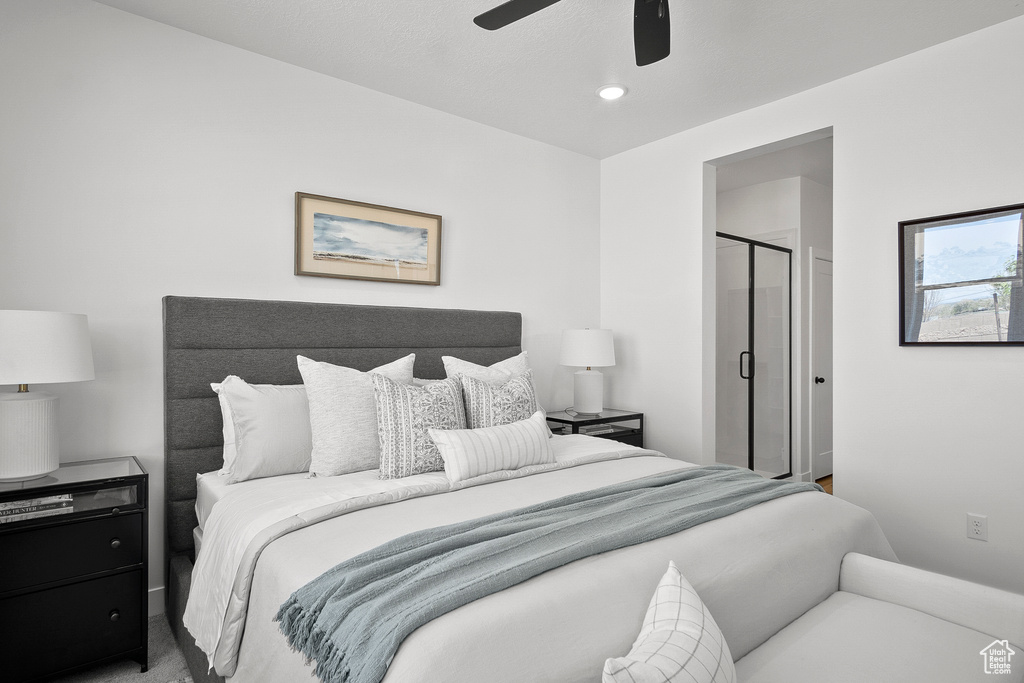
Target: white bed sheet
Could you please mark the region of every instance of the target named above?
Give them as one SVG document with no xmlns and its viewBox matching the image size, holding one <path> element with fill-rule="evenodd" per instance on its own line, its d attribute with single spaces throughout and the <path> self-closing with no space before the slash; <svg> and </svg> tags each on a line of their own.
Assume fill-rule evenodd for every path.
<svg viewBox="0 0 1024 683">
<path fill-rule="evenodd" d="M 206 523 L 215 505 L 228 494 L 234 491 L 270 489 L 276 486 L 275 482 L 293 479 L 304 479 L 310 477 L 307 472 L 296 473 L 274 477 L 254 479 L 231 484 L 227 484 L 227 476 L 223 475 L 218 471 L 197 474 L 197 492 L 195 508 L 198 524 L 193 531 L 193 537 L 195 552 L 197 556 L 201 551 Z"/>
<path fill-rule="evenodd" d="M 868 512 L 821 492 L 806 492 L 780 498 L 657 540 L 579 560 L 449 612 L 414 631 L 399 648 L 382 683 L 593 683 L 600 680 L 605 658 L 627 653 L 639 630 L 652 594 L 670 559 L 676 562 L 714 615 L 737 659 L 836 590 L 840 564 L 845 553 L 854 551 L 887 559 L 896 559 L 876 522 Z M 263 551 L 254 574 L 246 624 L 235 672 L 228 683 L 317 682 L 312 666 L 290 648 L 273 617 L 291 593 L 341 561 L 395 537 L 420 529 L 458 522 L 592 488 L 692 465 L 666 457 L 637 457 L 590 464 L 362 510 L 299 529 L 274 541 Z"/>
<path fill-rule="evenodd" d="M 297 529 L 340 515 L 393 503 L 597 462 L 644 456 L 666 459 L 663 454 L 609 440 L 578 435 L 552 437 L 555 463 L 528 466 L 517 470 L 494 472 L 456 483 L 450 483 L 443 472 L 433 472 L 399 479 L 379 480 L 377 469 L 333 477 L 306 478 L 301 475 L 289 475 L 245 482 L 259 485 L 241 487 L 233 484 L 209 513 L 202 536 L 202 552 L 198 553 L 183 622 L 219 674 L 234 674 L 238 649 L 244 628 L 254 567 L 263 549 L 274 540 Z"/>
<path fill-rule="evenodd" d="M 275 482 L 284 480 L 309 478 L 309 474 L 305 472 L 248 480 L 232 484 L 227 484 L 227 477 L 216 471 L 197 474 L 197 492 L 195 508 L 200 536 L 215 505 L 229 493 L 235 491 L 270 488 L 276 486 Z"/>
</svg>

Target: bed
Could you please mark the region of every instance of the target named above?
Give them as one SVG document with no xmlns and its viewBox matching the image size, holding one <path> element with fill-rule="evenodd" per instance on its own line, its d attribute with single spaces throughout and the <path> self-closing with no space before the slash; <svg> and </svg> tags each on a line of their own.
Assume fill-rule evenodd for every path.
<svg viewBox="0 0 1024 683">
<path fill-rule="evenodd" d="M 670 559 L 678 564 L 718 620 L 736 659 L 766 641 L 782 622 L 787 624 L 836 589 L 823 572 L 803 572 L 802 564 L 838 566 L 848 550 L 890 559 L 892 552 L 873 518 L 861 509 L 819 493 L 798 493 L 663 538 L 582 559 L 453 610 L 416 630 L 404 641 L 391 663 L 384 681 L 598 681 L 604 658 L 625 654 L 636 635 L 655 584 Z M 196 682 L 221 680 L 182 623 L 196 559 L 196 476 L 220 468 L 223 443 L 219 405 L 209 386 L 234 373 L 254 383 L 295 384 L 302 382 L 294 361 L 297 354 L 366 371 L 408 353 L 416 353 L 415 376 L 426 379 L 444 378 L 443 354 L 486 366 L 521 353 L 521 316 L 517 313 L 176 297 L 164 298 L 166 497 L 169 620 Z M 303 656 L 291 650 L 272 618 L 291 593 L 341 561 L 408 531 L 457 522 L 620 481 L 692 467 L 689 463 L 603 439 L 559 437 L 560 467 L 531 476 L 501 478 L 355 511 L 302 527 L 269 541 L 254 563 L 234 659 L 220 669 L 233 681 L 316 680 Z M 771 619 L 750 618 L 772 600 Z M 444 483 L 421 474 L 424 488 Z"/>
</svg>

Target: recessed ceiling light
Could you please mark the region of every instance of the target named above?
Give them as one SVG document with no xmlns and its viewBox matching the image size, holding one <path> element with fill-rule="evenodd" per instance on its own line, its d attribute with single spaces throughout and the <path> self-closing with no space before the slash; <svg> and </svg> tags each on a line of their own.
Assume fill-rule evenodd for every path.
<svg viewBox="0 0 1024 683">
<path fill-rule="evenodd" d="M 616 100 L 624 96 L 628 92 L 625 86 L 613 84 L 603 86 L 597 90 L 597 95 L 606 100 Z"/>
</svg>

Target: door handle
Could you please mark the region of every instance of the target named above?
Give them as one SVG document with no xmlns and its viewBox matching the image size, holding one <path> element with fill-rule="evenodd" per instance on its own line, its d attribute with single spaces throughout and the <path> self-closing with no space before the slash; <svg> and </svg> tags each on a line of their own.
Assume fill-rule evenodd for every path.
<svg viewBox="0 0 1024 683">
<path fill-rule="evenodd" d="M 817 375 L 814 379 L 815 384 L 820 384 L 825 383 L 825 378 L 818 376 Z"/>
<path fill-rule="evenodd" d="M 740 353 L 739 362 L 740 367 L 739 370 L 741 379 L 747 380 L 752 379 L 754 375 L 753 354 L 749 351 L 744 351 Z M 743 369 L 743 364 L 744 356 L 748 356 L 748 374 L 745 375 Z"/>
</svg>

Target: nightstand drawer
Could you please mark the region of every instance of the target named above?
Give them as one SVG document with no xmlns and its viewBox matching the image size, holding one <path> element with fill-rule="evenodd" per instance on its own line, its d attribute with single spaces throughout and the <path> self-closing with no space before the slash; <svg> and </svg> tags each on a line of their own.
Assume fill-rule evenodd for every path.
<svg viewBox="0 0 1024 683">
<path fill-rule="evenodd" d="M 3 663 L 3 680 L 21 681 L 59 672 L 80 663 L 116 655 L 142 647 L 142 592 L 143 571 L 135 570 L 79 583 L 0 600 L 0 631 L 3 635 L 4 649 L 14 653 L 36 653 L 32 656 L 14 657 Z"/>
<path fill-rule="evenodd" d="M 0 536 L 0 557 L 12 560 L 0 562 L 0 586 L 4 592 L 77 577 L 101 571 L 140 564 L 142 560 L 142 514 L 129 513 L 122 515 L 49 527 L 27 529 Z"/>
</svg>

